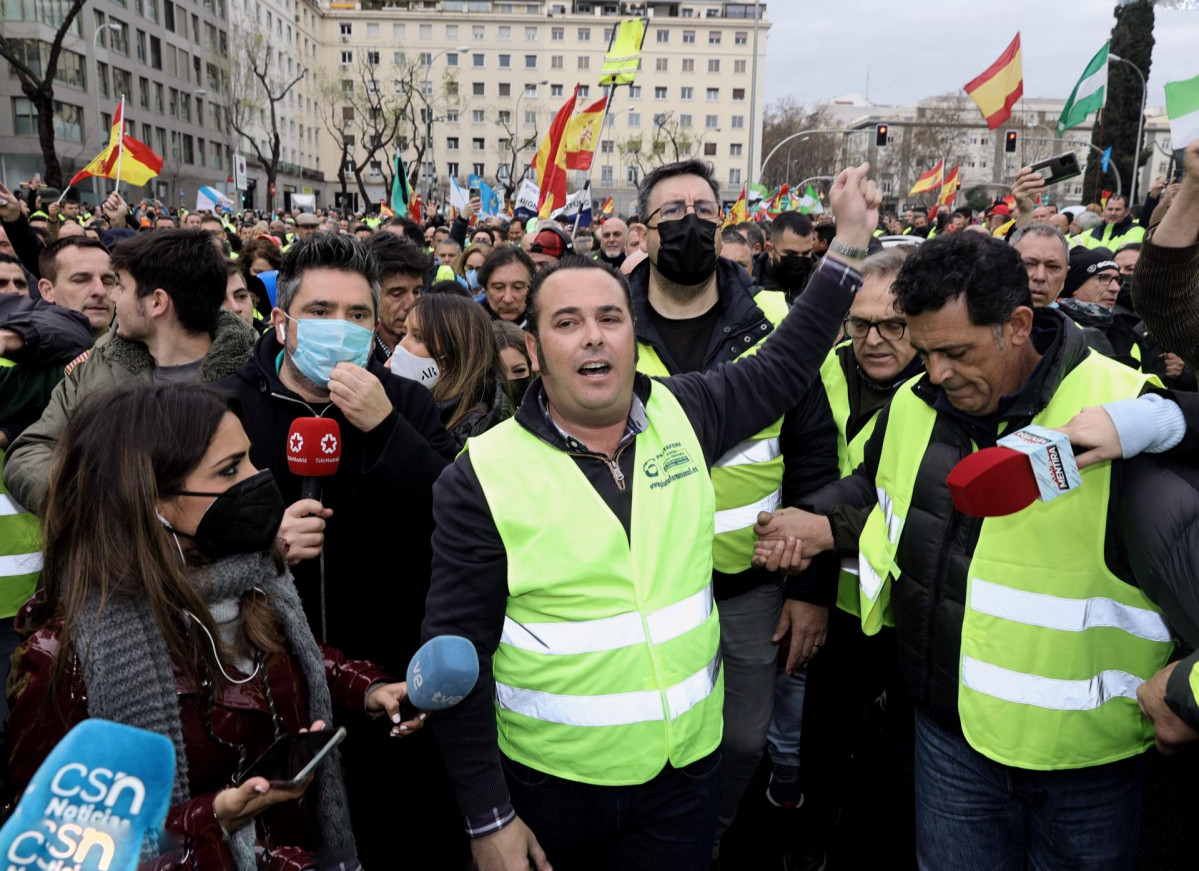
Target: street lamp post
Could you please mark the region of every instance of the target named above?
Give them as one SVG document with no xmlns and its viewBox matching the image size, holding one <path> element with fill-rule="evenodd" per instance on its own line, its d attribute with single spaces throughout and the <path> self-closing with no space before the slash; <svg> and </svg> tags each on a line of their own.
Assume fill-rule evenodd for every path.
<svg viewBox="0 0 1199 871">
<path fill-rule="evenodd" d="M 435 148 L 432 135 L 433 123 L 433 112 L 430 98 L 432 89 L 431 84 L 431 72 L 434 61 L 441 56 L 452 52 L 463 54 L 469 52 L 469 46 L 459 46 L 439 51 L 431 56 L 426 67 L 426 73 L 423 83 L 422 94 L 425 98 L 427 150 L 430 156 L 431 172 L 429 187 L 430 194 L 436 182 L 436 169 Z"/>
<path fill-rule="evenodd" d="M 105 131 L 101 122 L 100 89 L 98 71 L 95 92 L 96 123 L 101 150 L 108 145 L 105 136 Z M 97 57 L 98 47 L 98 39 L 107 29 L 115 32 L 119 32 L 123 29 L 123 25 L 112 22 L 108 22 L 96 28 L 93 38 L 93 57 Z M 93 176 L 93 192 L 98 206 L 101 202 L 100 195 L 100 180 L 98 176 Z"/>
<path fill-rule="evenodd" d="M 1136 137 L 1136 146 L 1132 164 L 1132 176 L 1129 205 L 1136 202 L 1138 190 L 1139 167 L 1142 144 L 1142 139 L 1147 97 L 1147 83 L 1144 75 L 1138 66 L 1127 60 L 1110 52 L 1108 54 L 1109 59 L 1126 64 L 1135 71 L 1142 85 L 1142 105 L 1138 120 L 1138 127 Z M 1119 175 L 1117 170 L 1117 179 Z"/>
</svg>

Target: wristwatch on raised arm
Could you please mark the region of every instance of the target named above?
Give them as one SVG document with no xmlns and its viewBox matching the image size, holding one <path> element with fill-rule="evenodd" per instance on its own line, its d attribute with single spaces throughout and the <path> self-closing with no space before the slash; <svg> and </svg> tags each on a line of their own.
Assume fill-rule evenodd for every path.
<svg viewBox="0 0 1199 871">
<path fill-rule="evenodd" d="M 867 248 L 861 248 L 848 245 L 835 238 L 830 242 L 829 250 L 843 257 L 854 260 L 860 260 L 865 259 L 868 253 Z"/>
</svg>

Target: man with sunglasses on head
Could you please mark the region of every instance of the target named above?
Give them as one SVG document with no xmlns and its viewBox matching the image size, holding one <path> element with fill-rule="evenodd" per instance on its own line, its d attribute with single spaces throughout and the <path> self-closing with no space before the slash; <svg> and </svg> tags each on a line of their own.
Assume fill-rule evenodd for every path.
<svg viewBox="0 0 1199 871">
<path fill-rule="evenodd" d="M 772 715 L 778 640 L 790 634 L 789 673 L 809 659 L 826 630 L 827 606 L 804 601 L 800 582 L 795 597 L 786 602 L 777 576 L 752 566 L 753 527 L 760 511 L 773 511 L 784 499 L 789 505 L 837 478 L 836 429 L 819 385 L 814 385 L 796 407 L 722 456 L 711 471 L 716 496 L 713 587 L 719 609 L 726 688 L 720 809 L 715 835 L 714 855 L 761 760 Z M 704 162 L 687 161 L 659 167 L 645 177 L 639 189 L 638 214 L 646 217 L 648 258 L 630 272 L 629 282 L 639 354 L 637 370 L 654 377 L 713 370 L 724 364 L 756 353 L 786 315 L 789 308 L 783 292 L 760 289 L 735 263 L 721 259 L 721 208 L 718 188 Z"/>
</svg>

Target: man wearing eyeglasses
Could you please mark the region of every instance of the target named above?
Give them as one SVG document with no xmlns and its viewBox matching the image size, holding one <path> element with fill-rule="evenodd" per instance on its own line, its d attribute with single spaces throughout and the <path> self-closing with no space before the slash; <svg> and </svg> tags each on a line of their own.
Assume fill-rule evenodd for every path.
<svg viewBox="0 0 1199 871">
<path fill-rule="evenodd" d="M 803 825 L 791 827 L 798 837 L 786 841 L 787 868 L 819 867 L 825 856 L 837 817 L 852 817 L 878 796 L 844 789 L 850 783 L 871 782 L 884 789 L 897 782 L 897 766 L 888 766 L 889 778 L 856 779 L 851 772 L 852 760 L 876 759 L 878 728 L 909 735 L 911 725 L 897 720 L 905 706 L 892 690 L 884 712 L 871 703 L 896 686 L 893 630 L 886 629 L 875 637 L 862 634 L 859 618 L 857 562 L 845 559 L 834 598 L 831 584 L 823 601 L 829 612 L 827 638 L 806 668 L 806 686 L 798 687 L 799 702 L 785 701 L 796 694 L 796 686 L 781 675 L 777 680 L 775 715 L 767 738 L 775 773 L 788 764 L 803 772 Z M 916 246 L 897 246 L 869 256 L 860 267 L 864 281 L 843 324 L 849 339 L 833 348 L 821 369 L 821 382 L 836 425 L 839 477 L 847 477 L 863 461 L 864 448 L 880 413 L 900 386 L 924 369 L 909 341 L 905 316 L 897 310 L 892 286 L 901 267 Z M 868 851 L 876 844 L 895 855 L 903 852 L 903 839 L 910 841 L 910 824 L 895 826 L 895 836 L 864 840 L 860 846 Z M 796 508 L 761 515 L 759 529 L 768 529 L 774 519 L 796 514 Z M 845 507 L 849 524 L 863 525 L 869 510 Z M 888 864 L 887 858 L 862 854 L 854 864 Z M 912 814 L 896 811 L 891 820 L 910 820 Z M 893 803 L 903 790 L 883 800 Z M 824 576 L 830 576 L 836 569 L 825 567 Z"/>
<path fill-rule="evenodd" d="M 835 425 L 819 386 L 814 384 L 797 407 L 721 457 L 711 472 L 716 495 L 713 584 L 720 615 L 721 643 L 726 685 L 720 815 L 715 834 L 716 850 L 761 760 L 772 715 L 778 641 L 790 637 L 789 672 L 811 657 L 827 623 L 827 608 L 798 598 L 785 602 L 779 576 L 752 567 L 754 524 L 760 511 L 771 511 L 786 499 L 790 504 L 837 478 Z M 648 258 L 628 276 L 639 352 L 638 371 L 654 376 L 706 371 L 757 352 L 789 310 L 783 292 L 763 290 L 732 262 L 721 259 L 720 205 L 718 187 L 703 162 L 688 161 L 660 167 L 646 176 L 639 189 L 638 214 L 646 217 Z M 788 786 L 794 797 L 777 799 L 780 804 L 798 804 L 798 784 L 793 776 Z"/>
</svg>

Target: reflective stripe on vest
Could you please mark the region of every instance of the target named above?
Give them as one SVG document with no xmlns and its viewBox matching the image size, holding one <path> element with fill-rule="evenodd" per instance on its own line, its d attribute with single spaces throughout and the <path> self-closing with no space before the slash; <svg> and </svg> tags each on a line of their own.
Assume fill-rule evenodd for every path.
<svg viewBox="0 0 1199 871">
<path fill-rule="evenodd" d="M 748 570 L 751 566 L 755 538 L 752 530 L 759 512 L 776 510 L 782 502 L 781 488 L 784 472 L 784 462 L 779 438 L 782 424 L 780 420 L 731 449 L 714 464 L 711 473 L 716 498 L 715 535 L 713 546 L 714 569 L 733 575 Z M 776 328 L 789 311 L 784 293 L 772 291 L 758 291 L 753 301 Z M 671 374 L 651 346 L 639 342 L 638 371 L 651 376 L 667 377 Z M 739 359 L 757 352 L 768 335 L 739 353 Z"/>
<path fill-rule="evenodd" d="M 636 466 L 626 477 L 632 501 L 629 533 L 581 471 L 575 458 L 544 443 L 512 419 L 469 441 L 466 449 L 506 551 L 508 590 L 503 633 L 493 659 L 498 740 L 502 753 L 537 770 L 575 781 L 604 785 L 628 785 L 650 781 L 667 763 L 679 768 L 708 754 L 720 745 L 723 717 L 723 682 L 719 652 L 719 620 L 712 593 L 713 488 L 696 434 L 679 403 L 664 385 L 654 382 L 646 406 L 647 428 L 635 437 Z"/>
<path fill-rule="evenodd" d="M 978 752 L 999 763 L 1027 769 L 1053 770 L 1093 766 L 1137 755 L 1153 742 L 1153 729 L 1136 704 L 1135 689 L 1160 669 L 1173 649 L 1170 633 L 1158 607 L 1143 591 L 1111 574 L 1104 557 L 1111 486 L 1111 464 L 1102 462 L 1082 470 L 1082 487 L 1049 502 L 1038 502 L 1013 515 L 983 519 L 969 566 L 962 622 L 958 710 L 964 737 Z M 909 389 L 892 399 L 878 481 L 885 494 L 863 533 L 862 551 L 871 550 L 878 566 L 899 555 L 884 508 L 899 518 L 907 515 L 916 482 L 914 472 L 928 447 L 937 412 Z M 1032 422 L 1048 427 L 1064 426 L 1081 408 L 1139 395 L 1154 379 L 1092 352 L 1064 377 L 1050 401 Z M 923 433 L 924 445 L 916 449 L 909 440 L 903 456 L 886 450 L 893 433 Z M 888 579 L 899 578 L 902 569 L 892 561 Z"/>
</svg>

